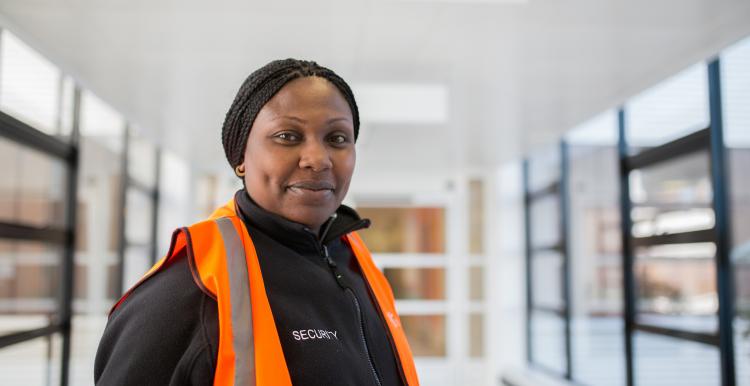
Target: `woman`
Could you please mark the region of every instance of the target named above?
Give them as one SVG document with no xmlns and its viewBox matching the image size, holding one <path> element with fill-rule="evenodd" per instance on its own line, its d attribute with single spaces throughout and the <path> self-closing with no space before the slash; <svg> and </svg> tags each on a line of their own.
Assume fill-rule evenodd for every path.
<svg viewBox="0 0 750 386">
<path fill-rule="evenodd" d="M 113 307 L 95 359 L 95 381 L 101 385 L 418 385 L 411 353 L 395 309 L 390 286 L 376 267 L 356 231 L 370 226 L 352 209 L 341 205 L 352 177 L 359 123 L 357 106 L 348 84 L 333 72 L 312 62 L 290 59 L 271 62 L 250 75 L 240 89 L 226 117 L 221 135 L 227 159 L 246 186 L 207 220 L 175 231 L 169 253 Z"/>
</svg>

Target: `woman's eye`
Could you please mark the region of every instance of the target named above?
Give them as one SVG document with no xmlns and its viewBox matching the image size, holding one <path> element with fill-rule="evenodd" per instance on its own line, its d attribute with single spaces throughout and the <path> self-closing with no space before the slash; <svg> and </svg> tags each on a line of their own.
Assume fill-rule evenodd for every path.
<svg viewBox="0 0 750 386">
<path fill-rule="evenodd" d="M 290 142 L 299 140 L 299 136 L 297 134 L 291 133 L 280 133 L 276 135 L 276 138 L 280 139 L 284 141 L 288 141 Z"/>
<path fill-rule="evenodd" d="M 347 142 L 347 140 L 346 136 L 342 135 L 335 135 L 330 138 L 330 141 L 335 144 L 343 144 Z"/>
</svg>

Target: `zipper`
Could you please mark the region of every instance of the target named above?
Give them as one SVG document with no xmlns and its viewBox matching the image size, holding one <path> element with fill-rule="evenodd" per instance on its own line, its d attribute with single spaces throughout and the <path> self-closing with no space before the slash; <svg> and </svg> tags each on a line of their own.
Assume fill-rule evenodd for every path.
<svg viewBox="0 0 750 386">
<path fill-rule="evenodd" d="M 382 386 L 381 381 L 374 366 L 373 360 L 365 336 L 365 326 L 364 319 L 360 305 L 356 295 L 352 289 L 348 286 L 340 272 L 338 270 L 336 262 L 330 257 L 327 246 L 323 245 L 322 247 L 324 259 L 340 287 L 350 294 L 357 312 L 357 316 L 360 329 L 360 341 L 365 352 L 367 361 L 377 385 Z"/>
<path fill-rule="evenodd" d="M 383 325 L 385 329 L 386 335 L 388 337 L 391 349 L 394 356 L 397 367 L 399 371 L 399 375 L 403 385 L 408 385 L 403 367 L 401 361 L 399 352 L 396 348 L 395 341 L 393 337 L 388 324 L 384 319 L 384 315 L 379 303 L 376 300 L 375 304 L 378 314 Z M 376 299 L 372 289 L 368 281 L 365 278 L 365 285 L 371 298 Z"/>
<path fill-rule="evenodd" d="M 354 292 L 349 288 L 345 289 L 351 294 L 358 316 L 360 324 L 360 334 L 362 345 L 365 351 L 368 361 L 369 366 L 375 379 L 378 386 L 381 386 L 381 382 L 379 377 L 374 366 L 370 352 L 366 342 L 365 333 L 364 329 L 365 329 L 364 321 L 360 305 Z"/>
</svg>

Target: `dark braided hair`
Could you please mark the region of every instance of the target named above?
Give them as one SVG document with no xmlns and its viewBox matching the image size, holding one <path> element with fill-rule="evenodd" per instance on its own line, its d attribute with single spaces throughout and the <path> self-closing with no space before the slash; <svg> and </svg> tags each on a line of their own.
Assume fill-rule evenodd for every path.
<svg viewBox="0 0 750 386">
<path fill-rule="evenodd" d="M 249 75 L 240 88 L 226 116 L 222 130 L 222 141 L 227 159 L 232 167 L 236 167 L 242 163 L 250 130 L 259 111 L 286 83 L 297 78 L 312 76 L 324 78 L 336 86 L 348 103 L 352 113 L 355 141 L 358 135 L 359 125 L 358 109 L 352 91 L 346 82 L 331 70 L 312 61 L 306 61 L 288 58 L 288 59 L 272 61 Z"/>
</svg>

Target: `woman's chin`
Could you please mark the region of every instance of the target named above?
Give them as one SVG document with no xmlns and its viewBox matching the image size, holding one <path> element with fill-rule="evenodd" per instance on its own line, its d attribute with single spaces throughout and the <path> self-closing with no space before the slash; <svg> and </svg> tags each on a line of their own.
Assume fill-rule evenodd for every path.
<svg viewBox="0 0 750 386">
<path fill-rule="evenodd" d="M 309 228 L 314 230 L 319 228 L 322 224 L 326 222 L 330 216 L 334 213 L 338 205 L 332 205 L 291 205 L 285 206 L 281 215 L 289 220 L 305 225 Z"/>
</svg>

